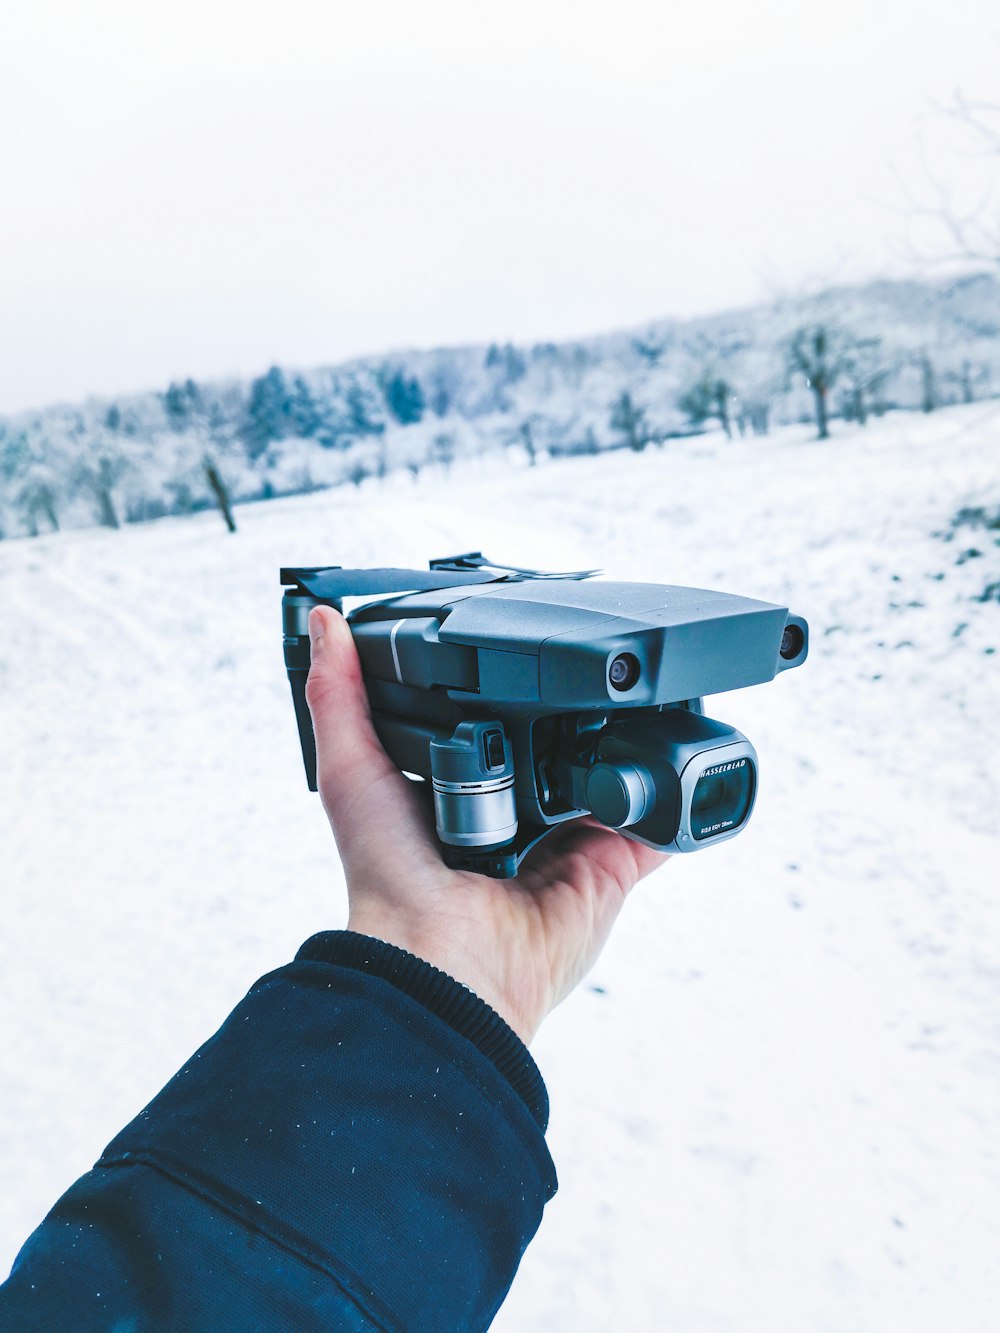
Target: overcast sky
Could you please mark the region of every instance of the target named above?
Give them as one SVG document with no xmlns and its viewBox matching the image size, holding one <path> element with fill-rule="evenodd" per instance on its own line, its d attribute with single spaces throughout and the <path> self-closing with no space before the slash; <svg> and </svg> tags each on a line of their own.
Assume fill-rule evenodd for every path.
<svg viewBox="0 0 1000 1333">
<path fill-rule="evenodd" d="M 173 377 L 257 373 L 273 362 L 312 366 L 371 351 L 474 340 L 558 338 L 744 303 L 769 287 L 888 270 L 903 221 L 887 207 L 903 200 L 892 170 L 918 183 L 920 123 L 932 98 L 945 99 L 957 88 L 988 96 L 1000 67 L 1000 4 L 993 0 L 846 0 L 827 5 L 775 0 L 708 0 L 682 7 L 652 0 L 423 3 L 181 0 L 157 7 L 116 0 L 34 0 L 4 13 L 0 67 L 0 412 L 83 395 L 164 386 Z M 948 171 L 980 172 L 982 165 L 949 161 Z"/>
</svg>

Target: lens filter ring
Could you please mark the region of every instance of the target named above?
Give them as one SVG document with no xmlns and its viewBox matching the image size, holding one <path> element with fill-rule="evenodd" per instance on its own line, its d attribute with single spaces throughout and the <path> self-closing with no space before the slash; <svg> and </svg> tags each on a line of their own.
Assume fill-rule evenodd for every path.
<svg viewBox="0 0 1000 1333">
<path fill-rule="evenodd" d="M 731 837 L 745 826 L 755 806 L 758 786 L 758 769 L 756 751 L 744 737 L 739 742 L 705 751 L 687 764 L 681 776 L 681 814 L 677 842 L 677 850 L 688 851 Z"/>
</svg>

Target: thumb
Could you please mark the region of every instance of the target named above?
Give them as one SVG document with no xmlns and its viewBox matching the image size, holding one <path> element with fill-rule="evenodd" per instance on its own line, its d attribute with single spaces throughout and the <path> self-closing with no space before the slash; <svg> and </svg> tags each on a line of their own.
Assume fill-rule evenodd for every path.
<svg viewBox="0 0 1000 1333">
<path fill-rule="evenodd" d="M 373 726 L 358 653 L 346 620 L 330 607 L 320 606 L 310 612 L 311 666 L 305 693 L 311 713 L 317 753 L 317 786 L 345 863 L 373 859 L 379 846 L 396 841 L 414 805 L 410 785 L 382 747 Z"/>
</svg>

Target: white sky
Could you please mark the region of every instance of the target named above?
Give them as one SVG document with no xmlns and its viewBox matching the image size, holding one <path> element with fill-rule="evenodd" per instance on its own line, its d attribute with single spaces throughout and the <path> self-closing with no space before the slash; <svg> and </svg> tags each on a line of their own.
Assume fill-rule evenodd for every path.
<svg viewBox="0 0 1000 1333">
<path fill-rule="evenodd" d="M 822 6 L 779 0 L 703 0 L 697 7 L 638 0 L 507 3 L 282 0 L 280 4 L 179 0 L 157 7 L 116 0 L 34 0 L 4 12 L 0 44 L 0 412 L 83 395 L 164 386 L 172 376 L 259 372 L 274 361 L 309 365 L 399 346 L 569 336 L 746 302 L 781 284 L 886 271 L 904 223 L 888 207 L 903 198 L 891 169 L 919 179 L 918 124 L 933 97 L 944 100 L 957 88 L 990 96 L 1000 63 L 1000 4 L 992 0 L 848 0 Z"/>
</svg>

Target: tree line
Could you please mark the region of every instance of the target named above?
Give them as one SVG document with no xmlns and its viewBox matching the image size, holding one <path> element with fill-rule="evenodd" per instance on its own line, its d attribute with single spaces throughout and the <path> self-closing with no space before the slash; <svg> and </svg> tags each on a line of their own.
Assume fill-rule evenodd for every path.
<svg viewBox="0 0 1000 1333">
<path fill-rule="evenodd" d="M 110 526 L 216 507 L 230 531 L 236 531 L 235 503 L 339 484 L 355 484 L 401 469 L 416 478 L 428 466 L 446 470 L 458 458 L 515 446 L 527 461 L 620 448 L 638 452 L 676 437 L 717 428 L 728 439 L 766 436 L 775 425 L 812 419 L 819 439 L 828 439 L 835 419 L 859 424 L 897 407 L 926 411 L 994 394 L 1000 381 L 1000 327 L 982 316 L 984 277 L 929 290 L 926 320 L 894 318 L 881 284 L 875 318 L 863 292 L 828 293 L 815 300 L 685 324 L 666 321 L 645 333 L 523 348 L 509 343 L 368 360 L 329 370 L 293 373 L 276 366 L 247 382 L 200 384 L 193 379 L 172 382 L 160 393 L 48 410 L 0 422 L 0 535 L 32 534 L 95 523 Z"/>
</svg>

